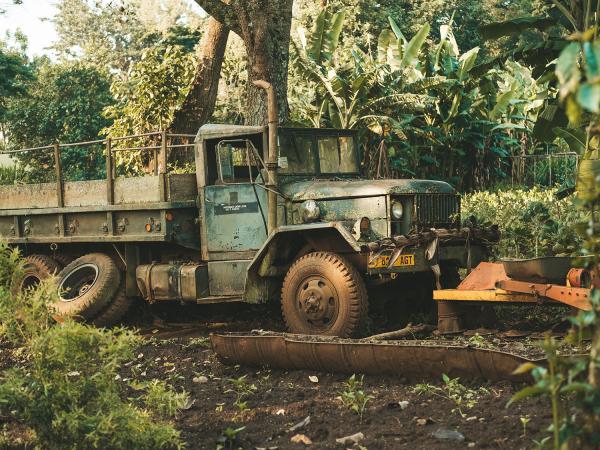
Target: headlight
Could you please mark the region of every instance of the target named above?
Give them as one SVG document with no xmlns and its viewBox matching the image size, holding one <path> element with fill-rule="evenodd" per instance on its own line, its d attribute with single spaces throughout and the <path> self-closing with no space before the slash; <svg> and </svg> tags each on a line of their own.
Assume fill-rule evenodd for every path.
<svg viewBox="0 0 600 450">
<path fill-rule="evenodd" d="M 310 222 L 319 219 L 320 215 L 320 210 L 317 204 L 314 200 L 306 200 L 301 204 L 300 209 L 303 222 Z"/>
<path fill-rule="evenodd" d="M 391 213 L 393 217 L 393 218 L 398 220 L 402 218 L 403 216 L 403 207 L 402 203 L 398 202 L 394 202 L 393 204 L 392 202 Z"/>
</svg>

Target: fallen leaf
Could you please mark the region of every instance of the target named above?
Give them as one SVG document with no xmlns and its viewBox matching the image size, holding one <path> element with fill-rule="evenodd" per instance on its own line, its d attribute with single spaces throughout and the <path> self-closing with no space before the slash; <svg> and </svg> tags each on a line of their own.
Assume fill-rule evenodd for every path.
<svg viewBox="0 0 600 450">
<path fill-rule="evenodd" d="M 285 411 L 284 409 L 280 409 L 276 411 L 276 415 L 285 415 Z"/>
<path fill-rule="evenodd" d="M 291 438 L 291 442 L 296 443 L 302 443 L 306 445 L 311 445 L 312 443 L 311 439 L 305 435 L 303 434 L 296 434 Z"/>
<path fill-rule="evenodd" d="M 319 381 L 318 377 L 316 376 L 310 376 L 308 377 L 310 381 L 314 383 L 318 383 Z"/>
</svg>

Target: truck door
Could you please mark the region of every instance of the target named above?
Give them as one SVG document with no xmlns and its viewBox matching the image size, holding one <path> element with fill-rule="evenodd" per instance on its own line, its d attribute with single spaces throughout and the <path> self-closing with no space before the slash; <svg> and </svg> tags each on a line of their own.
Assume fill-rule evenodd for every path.
<svg viewBox="0 0 600 450">
<path fill-rule="evenodd" d="M 205 186 L 205 214 L 209 260 L 251 260 L 258 249 L 262 246 L 267 236 L 267 197 L 258 159 L 258 154 L 249 140 L 232 140 L 222 141 L 216 146 L 218 177 L 214 185 Z"/>
</svg>

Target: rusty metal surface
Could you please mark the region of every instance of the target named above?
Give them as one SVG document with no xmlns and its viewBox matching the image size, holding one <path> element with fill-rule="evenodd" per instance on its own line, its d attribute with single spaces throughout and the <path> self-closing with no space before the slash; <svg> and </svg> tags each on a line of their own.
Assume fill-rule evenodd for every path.
<svg viewBox="0 0 600 450">
<path fill-rule="evenodd" d="M 528 259 L 506 259 L 502 261 L 505 270 L 508 277 L 515 280 L 554 283 L 564 283 L 568 272 L 572 266 L 572 257 L 561 257 L 551 256 L 549 257 L 544 257 Z"/>
<path fill-rule="evenodd" d="M 394 194 L 437 193 L 444 193 L 453 194 L 454 190 L 449 184 L 440 181 L 404 179 L 386 180 L 346 180 L 333 182 L 329 180 L 316 180 L 298 181 L 288 184 L 283 184 L 281 188 L 282 192 L 293 201 L 301 201 L 307 199 L 346 198 L 347 197 L 373 197 Z"/>
<path fill-rule="evenodd" d="M 492 290 L 496 288 L 496 282 L 508 279 L 502 263 L 481 262 L 458 286 L 456 290 Z"/>
<path fill-rule="evenodd" d="M 443 373 L 453 377 L 519 381 L 527 380 L 529 375 L 513 375 L 514 370 L 522 363 L 535 361 L 519 356 L 494 350 L 473 348 L 468 346 L 426 344 L 422 341 L 398 341 L 378 342 L 273 333 L 255 334 L 228 333 L 210 335 L 212 347 L 222 362 L 229 365 L 240 364 L 258 367 L 266 366 L 278 369 L 294 369 L 379 375 L 385 374 L 403 376 L 409 378 L 440 377 Z"/>
<path fill-rule="evenodd" d="M 590 296 L 591 294 L 590 289 L 573 287 L 569 287 L 561 285 L 536 283 L 509 279 L 498 282 L 498 288 L 508 291 L 529 294 L 535 298 L 548 299 L 556 301 L 583 310 L 591 310 Z"/>
</svg>

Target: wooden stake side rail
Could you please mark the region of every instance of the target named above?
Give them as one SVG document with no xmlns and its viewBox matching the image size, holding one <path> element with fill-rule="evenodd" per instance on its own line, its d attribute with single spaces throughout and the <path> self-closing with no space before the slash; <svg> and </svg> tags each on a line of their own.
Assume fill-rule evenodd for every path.
<svg viewBox="0 0 600 450">
<path fill-rule="evenodd" d="M 167 201 L 166 187 L 168 170 L 167 166 L 169 150 L 177 148 L 191 148 L 195 145 L 194 141 L 196 136 L 189 134 L 172 134 L 164 132 L 151 132 L 142 134 L 73 143 L 56 143 L 48 146 L 2 151 L 0 154 L 12 155 L 29 152 L 53 151 L 53 156 L 55 172 L 56 198 L 55 207 L 62 209 L 65 205 L 65 184 L 61 157 L 62 149 L 74 147 L 83 147 L 93 145 L 105 145 L 106 187 L 106 203 L 111 206 L 115 201 L 114 185 L 115 171 L 115 162 L 113 156 L 116 152 L 125 151 L 142 151 L 151 152 L 153 156 L 153 174 L 162 178 L 160 201 Z M 141 138 L 152 138 L 160 141 L 159 145 L 132 147 L 115 146 L 116 142 L 133 140 Z M 177 144 L 168 142 L 179 139 L 184 143 Z M 60 225 L 61 232 L 64 236 L 64 223 Z M 64 217 L 59 220 L 64 222 Z"/>
</svg>

